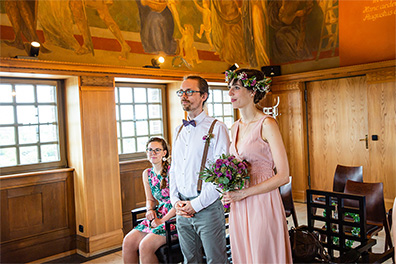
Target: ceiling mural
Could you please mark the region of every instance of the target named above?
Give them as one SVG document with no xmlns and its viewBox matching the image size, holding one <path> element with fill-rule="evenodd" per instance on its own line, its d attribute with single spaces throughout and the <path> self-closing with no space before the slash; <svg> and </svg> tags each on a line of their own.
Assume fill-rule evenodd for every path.
<svg viewBox="0 0 396 264">
<path fill-rule="evenodd" d="M 1 0 L 1 56 L 15 56 L 24 54 L 32 40 L 41 43 L 39 58 L 47 60 L 138 66 L 146 64 L 155 56 L 160 55 L 166 57 L 166 63 L 162 67 L 172 69 L 178 68 L 199 71 L 217 72 L 223 70 L 236 63 L 246 67 L 260 67 L 268 65 L 283 65 L 291 71 L 308 70 L 318 67 L 318 60 L 322 68 L 339 66 L 341 45 L 348 37 L 340 35 L 339 29 L 343 24 L 350 25 L 352 17 L 344 17 L 340 1 L 333 0 L 170 0 L 12 0 Z M 388 3 L 389 7 L 394 9 L 394 0 L 357 0 L 353 3 L 365 12 L 367 5 L 374 6 Z M 384 58 L 392 58 L 392 51 L 385 50 Z M 391 10 L 386 19 L 394 19 L 395 15 Z M 394 25 L 386 30 L 395 32 Z M 374 25 L 382 19 L 378 17 L 377 22 L 371 21 Z"/>
</svg>

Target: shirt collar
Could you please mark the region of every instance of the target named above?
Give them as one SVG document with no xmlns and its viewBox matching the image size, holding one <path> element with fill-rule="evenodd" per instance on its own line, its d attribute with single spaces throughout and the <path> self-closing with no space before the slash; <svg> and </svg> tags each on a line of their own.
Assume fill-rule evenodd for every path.
<svg viewBox="0 0 396 264">
<path fill-rule="evenodd" d="M 202 121 L 204 120 L 207 115 L 206 115 L 205 111 L 202 111 L 199 115 L 194 118 L 193 121 L 194 119 L 197 125 Z"/>
</svg>

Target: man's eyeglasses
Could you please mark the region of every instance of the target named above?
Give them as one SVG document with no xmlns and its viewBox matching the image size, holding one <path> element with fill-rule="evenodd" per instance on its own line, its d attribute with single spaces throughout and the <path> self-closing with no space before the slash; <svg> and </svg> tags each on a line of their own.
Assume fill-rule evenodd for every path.
<svg viewBox="0 0 396 264">
<path fill-rule="evenodd" d="M 156 154 L 163 150 L 164 149 L 159 148 L 153 149 L 151 148 L 147 148 L 146 151 L 148 153 L 154 152 L 152 153 Z"/>
<path fill-rule="evenodd" d="M 193 93 L 202 93 L 199 91 L 190 90 L 182 91 L 184 90 L 180 90 L 176 91 L 176 93 L 178 97 L 182 97 L 184 95 L 182 94 L 186 94 L 189 97 L 193 95 Z"/>
</svg>

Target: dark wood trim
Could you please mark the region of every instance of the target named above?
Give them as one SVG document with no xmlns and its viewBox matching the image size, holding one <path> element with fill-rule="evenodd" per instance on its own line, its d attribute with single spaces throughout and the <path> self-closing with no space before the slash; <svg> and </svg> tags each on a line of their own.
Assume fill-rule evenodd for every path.
<svg viewBox="0 0 396 264">
<path fill-rule="evenodd" d="M 141 176 L 143 171 L 151 166 L 149 161 L 146 159 L 137 160 L 120 162 L 120 172 L 122 203 L 122 211 L 123 231 L 125 236 L 132 228 L 132 223 L 131 210 L 145 205 L 145 197 L 143 185 Z"/>
<path fill-rule="evenodd" d="M 24 263 L 29 262 L 72 250 L 76 249 L 76 233 L 74 196 L 73 169 L 62 169 L 50 171 L 5 176 L 0 177 L 1 195 L 1 238 L 0 251 L 2 263 Z M 18 203 L 18 201 L 29 201 L 28 205 Z"/>
<path fill-rule="evenodd" d="M 78 235 L 76 235 L 76 245 L 78 250 L 80 250 L 85 253 L 89 253 L 89 239 L 85 237 Z"/>
</svg>

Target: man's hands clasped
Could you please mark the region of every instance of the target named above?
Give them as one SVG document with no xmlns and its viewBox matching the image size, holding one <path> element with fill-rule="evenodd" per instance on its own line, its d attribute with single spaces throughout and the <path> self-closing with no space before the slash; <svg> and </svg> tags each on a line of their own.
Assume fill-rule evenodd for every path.
<svg viewBox="0 0 396 264">
<path fill-rule="evenodd" d="M 176 214 L 187 218 L 193 217 L 196 212 L 191 205 L 190 201 L 179 201 L 175 203 Z"/>
</svg>

